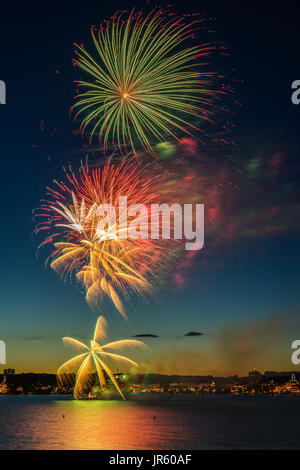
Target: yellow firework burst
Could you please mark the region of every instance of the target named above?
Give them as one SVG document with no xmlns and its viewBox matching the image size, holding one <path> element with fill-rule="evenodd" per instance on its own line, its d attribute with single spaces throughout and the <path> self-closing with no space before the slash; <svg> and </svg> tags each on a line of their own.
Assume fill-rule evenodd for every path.
<svg viewBox="0 0 300 470">
<path fill-rule="evenodd" d="M 97 321 L 93 337 L 89 346 L 73 338 L 68 337 L 64 337 L 63 341 L 73 346 L 82 350 L 83 352 L 66 362 L 58 369 L 57 374 L 58 380 L 61 385 L 70 384 L 70 377 L 75 375 L 74 398 L 79 399 L 90 390 L 94 382 L 94 374 L 96 373 L 101 389 L 105 392 L 108 388 L 107 376 L 124 400 L 125 398 L 121 390 L 111 369 L 107 364 L 107 360 L 112 360 L 116 362 L 128 364 L 135 367 L 140 367 L 136 362 L 122 355 L 111 352 L 132 346 L 146 346 L 143 342 L 136 340 L 121 340 L 102 345 L 99 344 L 106 338 L 106 321 L 104 317 L 100 316 Z"/>
</svg>

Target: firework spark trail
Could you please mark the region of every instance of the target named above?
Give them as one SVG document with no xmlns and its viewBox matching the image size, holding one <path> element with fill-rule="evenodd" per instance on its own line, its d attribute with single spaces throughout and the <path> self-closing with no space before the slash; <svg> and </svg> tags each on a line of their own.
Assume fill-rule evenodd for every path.
<svg viewBox="0 0 300 470">
<path fill-rule="evenodd" d="M 195 121 L 210 121 L 212 99 L 219 92 L 212 90 L 213 73 L 206 71 L 207 58 L 215 48 L 213 44 L 190 45 L 203 19 L 190 19 L 166 15 L 162 9 L 153 9 L 146 17 L 133 9 L 127 17 L 125 12 L 116 13 L 111 20 L 100 24 L 97 36 L 92 26 L 91 33 L 97 55 L 95 59 L 82 45 L 76 44 L 74 63 L 90 77 L 89 81 L 81 80 L 76 83 L 84 91 L 76 96 L 74 108 L 78 109 L 75 119 L 81 117 L 81 129 L 83 133 L 90 127 L 90 141 L 96 133 L 106 152 L 109 142 L 126 151 L 128 146 L 135 151 L 138 143 L 155 156 L 151 140 L 163 141 L 167 138 L 177 138 L 177 132 L 191 135 L 196 130 L 200 130 Z"/>
<path fill-rule="evenodd" d="M 130 224 L 125 220 L 112 218 L 110 212 L 106 214 L 105 229 L 99 229 L 99 221 L 103 220 L 97 209 L 102 205 L 109 204 L 115 207 L 117 212 L 120 210 L 119 197 L 127 196 L 127 207 L 141 203 L 148 209 L 157 196 L 152 187 L 154 179 L 143 173 L 145 166 L 131 159 L 122 159 L 117 165 L 108 160 L 103 168 L 89 168 L 87 164 L 82 166 L 78 177 L 72 172 L 66 172 L 67 183 L 56 181 L 56 189 L 49 189 L 50 198 L 41 208 L 38 215 L 42 221 L 37 227 L 36 231 L 49 230 L 49 234 L 40 246 L 48 245 L 55 246 L 51 256 L 51 268 L 59 274 L 62 279 L 66 280 L 74 275 L 85 288 L 87 302 L 92 308 L 99 307 L 102 300 L 106 297 L 110 298 L 119 312 L 126 318 L 122 297 L 128 297 L 131 292 L 139 295 L 152 292 L 152 279 L 159 277 L 170 259 L 175 244 L 171 241 L 164 241 L 147 238 L 133 238 L 125 234 L 130 232 Z M 140 213 L 139 220 L 141 233 L 144 229 L 148 232 L 148 213 Z"/>
<path fill-rule="evenodd" d="M 61 385 L 69 384 L 71 375 L 75 374 L 74 398 L 77 399 L 81 398 L 85 392 L 89 391 L 93 385 L 93 375 L 95 371 L 102 391 L 108 391 L 106 375 L 110 379 L 123 399 L 125 398 L 117 382 L 111 369 L 107 364 L 107 360 L 111 360 L 115 362 L 123 362 L 135 367 L 140 367 L 136 362 L 122 355 L 110 352 L 112 350 L 120 350 L 127 347 L 144 346 L 146 345 L 138 340 L 120 340 L 102 346 L 98 343 L 106 338 L 106 328 L 107 324 L 104 317 L 100 316 L 97 321 L 93 338 L 90 342 L 90 348 L 76 339 L 64 336 L 63 341 L 84 352 L 67 361 L 58 369 L 57 374 L 58 380 Z"/>
</svg>

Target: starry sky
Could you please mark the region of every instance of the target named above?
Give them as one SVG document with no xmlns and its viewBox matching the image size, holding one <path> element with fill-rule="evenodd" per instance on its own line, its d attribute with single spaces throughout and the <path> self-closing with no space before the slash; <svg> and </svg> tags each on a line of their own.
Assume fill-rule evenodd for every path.
<svg viewBox="0 0 300 470">
<path fill-rule="evenodd" d="M 202 202 L 208 206 L 209 215 L 204 249 L 190 259 L 182 260 L 176 282 L 166 283 L 158 298 L 145 302 L 137 298 L 127 306 L 129 322 L 125 321 L 111 305 L 105 311 L 111 339 L 128 338 L 138 335 L 154 335 L 143 338 L 152 350 L 133 355 L 149 371 L 186 374 L 244 375 L 253 367 L 263 370 L 295 370 L 291 360 L 291 342 L 300 336 L 299 313 L 299 142 L 300 107 L 291 103 L 291 82 L 300 78 L 297 56 L 297 21 L 291 2 L 273 2 L 271 10 L 256 1 L 247 3 L 199 2 L 197 8 L 211 18 L 221 39 L 230 51 L 227 67 L 236 86 L 235 94 L 230 105 L 234 111 L 234 128 L 229 132 L 234 144 L 230 164 L 221 157 L 215 159 L 211 173 L 202 161 L 197 170 L 210 181 L 205 187 L 230 181 L 231 186 L 213 195 L 209 189 L 201 191 Z M 38 242 L 34 236 L 33 210 L 38 206 L 52 180 L 63 175 L 62 167 L 71 164 L 76 167 L 83 156 L 82 141 L 74 132 L 77 127 L 69 113 L 75 92 L 73 81 L 77 78 L 72 62 L 74 42 L 89 42 L 89 26 L 99 23 L 119 9 L 146 6 L 143 2 L 128 3 L 113 1 L 105 5 L 88 0 L 83 3 L 67 1 L 27 2 L 22 6 L 1 6 L 2 24 L 0 34 L 0 79 L 5 81 L 7 89 L 7 104 L 0 107 L 1 207 L 1 310 L 0 336 L 7 344 L 7 365 L 21 371 L 55 372 L 58 366 L 69 357 L 69 352 L 61 343 L 61 336 L 90 337 L 98 314 L 91 311 L 78 288 L 62 283 L 45 263 L 43 256 L 36 256 Z M 196 11 L 191 2 L 177 2 L 174 7 L 179 13 Z"/>
</svg>

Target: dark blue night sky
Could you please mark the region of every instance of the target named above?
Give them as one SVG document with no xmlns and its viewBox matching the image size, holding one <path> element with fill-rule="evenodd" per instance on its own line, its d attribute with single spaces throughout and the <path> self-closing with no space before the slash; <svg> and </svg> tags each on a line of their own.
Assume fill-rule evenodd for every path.
<svg viewBox="0 0 300 470">
<path fill-rule="evenodd" d="M 250 367 L 265 369 L 295 369 L 290 360 L 290 344 L 300 333 L 298 317 L 299 293 L 299 142 L 300 107 L 291 103 L 291 82 L 300 78 L 297 47 L 299 31 L 292 2 L 286 2 L 283 8 L 278 1 L 267 7 L 256 1 L 247 3 L 219 2 L 198 2 L 196 11 L 204 11 L 208 17 L 217 17 L 217 32 L 230 51 L 230 62 L 238 83 L 236 97 L 243 105 L 235 114 L 235 166 L 240 169 L 239 188 L 225 216 L 230 219 L 211 237 L 207 235 L 205 247 L 195 258 L 182 289 L 166 285 L 156 300 L 145 303 L 137 299 L 128 306 L 129 322 L 125 321 L 111 305 L 106 308 L 110 337 L 115 339 L 144 333 L 155 334 L 159 338 L 145 339 L 153 351 L 142 358 L 146 368 L 159 372 L 227 375 L 233 373 L 245 374 Z M 84 2 L 27 2 L 22 6 L 1 6 L 0 55 L 0 79 L 5 81 L 7 88 L 7 104 L 0 107 L 1 203 L 1 314 L 0 337 L 7 342 L 8 365 L 20 371 L 54 371 L 68 354 L 61 343 L 61 336 L 89 336 L 93 329 L 97 314 L 89 309 L 80 290 L 71 285 L 64 285 L 45 264 L 44 256 L 36 257 L 37 241 L 33 235 L 32 210 L 38 206 L 52 180 L 63 176 L 62 167 L 71 164 L 75 167 L 84 155 L 81 139 L 72 132 L 77 127 L 68 111 L 73 101 L 76 71 L 72 65 L 73 42 L 89 42 L 89 26 L 98 23 L 119 9 L 130 9 L 135 4 L 114 1 L 106 4 L 88 1 Z M 244 237 L 241 231 L 249 213 L 254 213 L 251 231 Z M 178 2 L 174 9 L 180 12 L 196 10 L 190 2 Z M 202 336 L 183 336 L 190 331 L 202 332 Z M 42 132 L 40 126 L 41 119 L 49 132 Z M 229 228 L 238 224 L 233 236 Z M 145 2 L 137 2 L 137 6 L 143 8 Z"/>
</svg>

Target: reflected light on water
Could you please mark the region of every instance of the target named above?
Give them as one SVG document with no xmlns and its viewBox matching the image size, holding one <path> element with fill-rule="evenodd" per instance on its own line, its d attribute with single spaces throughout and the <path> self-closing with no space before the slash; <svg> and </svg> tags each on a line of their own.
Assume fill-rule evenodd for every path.
<svg viewBox="0 0 300 470">
<path fill-rule="evenodd" d="M 300 397 L 283 397 L 277 398 L 271 397 L 207 396 L 195 399 L 180 397 L 153 400 L 127 401 L 75 401 L 67 397 L 44 396 L 12 396 L 0 395 L 0 449 L 106 449 L 110 450 L 179 449 L 187 450 L 198 449 L 241 449 L 246 448 L 255 449 L 299 449 Z"/>
<path fill-rule="evenodd" d="M 168 448 L 173 441 L 174 449 L 182 443 L 180 436 L 183 431 L 181 421 L 181 413 L 177 414 L 173 408 L 163 406 L 159 403 L 146 404 L 141 402 L 119 401 L 99 401 L 51 400 L 47 402 L 46 397 L 40 397 L 40 401 L 35 397 L 26 397 L 28 402 L 25 406 L 18 406 L 18 399 L 20 405 L 23 397 L 7 397 L 14 401 L 14 408 L 6 407 L 5 411 L 7 415 L 6 423 L 10 422 L 10 426 L 1 423 L 2 433 L 6 438 L 4 442 L 0 442 L 0 448 L 31 449 L 159 449 Z M 8 438 L 11 433 L 11 440 Z M 0 405 L 3 398 L 1 396 Z M 177 433 L 173 433 L 176 428 Z M 185 429 L 185 434 L 189 430 Z"/>
</svg>

